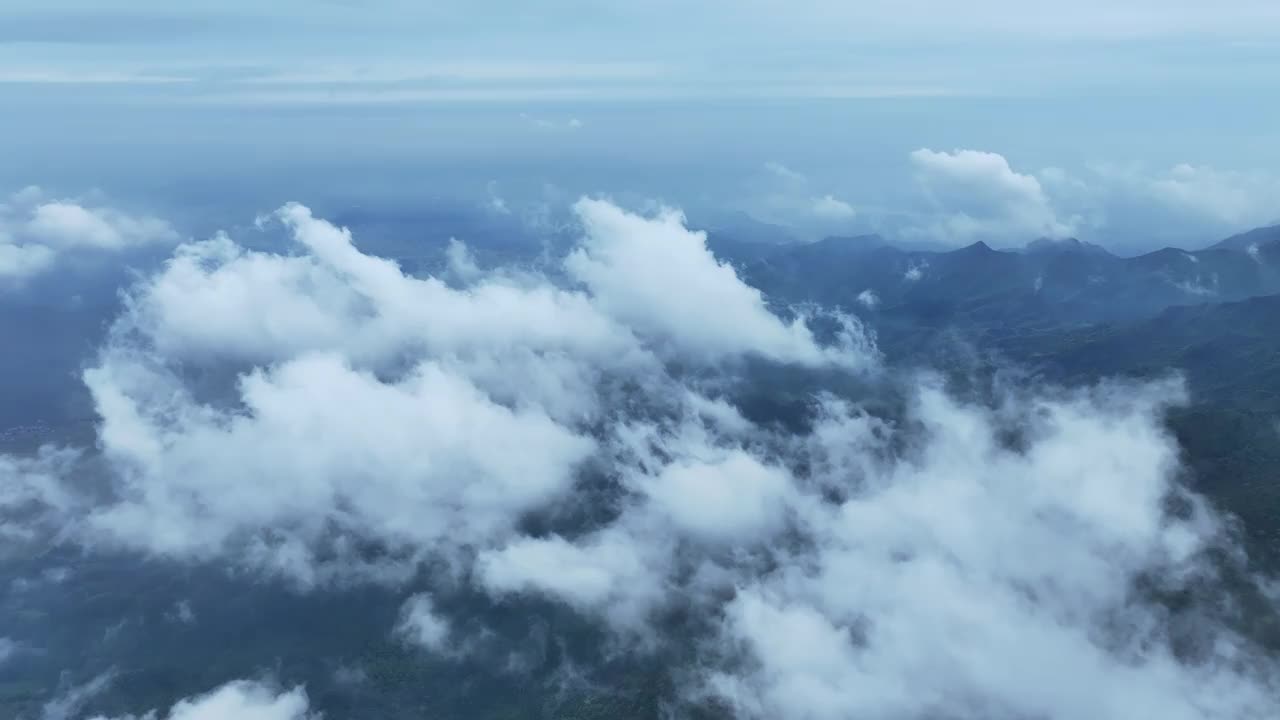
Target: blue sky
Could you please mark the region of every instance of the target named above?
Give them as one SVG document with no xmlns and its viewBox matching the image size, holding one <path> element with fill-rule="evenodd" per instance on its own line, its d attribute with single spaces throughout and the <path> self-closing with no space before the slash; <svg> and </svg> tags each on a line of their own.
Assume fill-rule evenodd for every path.
<svg viewBox="0 0 1280 720">
<path fill-rule="evenodd" d="M 261 207 L 297 195 L 437 195 L 484 204 L 497 194 L 511 207 L 585 193 L 606 193 L 709 212 L 739 210 L 813 234 L 861 231 L 927 233 L 969 226 L 956 243 L 982 233 L 1010 243 L 1035 228 L 973 215 L 973 198 L 940 198 L 935 171 L 911 160 L 916 150 L 998 153 L 1013 174 L 1036 179 L 1055 217 L 1046 225 L 1121 246 L 1195 241 L 1278 218 L 1269 201 L 1280 186 L 1280 4 L 1265 1 L 975 2 L 706 1 L 702 2 L 355 2 L 0 2 L 0 99 L 7 116 L 0 183 L 12 189 L 35 183 L 72 193 L 94 189 L 179 203 L 193 195 L 262 196 Z M 960 214 L 978 223 L 936 222 Z"/>
</svg>

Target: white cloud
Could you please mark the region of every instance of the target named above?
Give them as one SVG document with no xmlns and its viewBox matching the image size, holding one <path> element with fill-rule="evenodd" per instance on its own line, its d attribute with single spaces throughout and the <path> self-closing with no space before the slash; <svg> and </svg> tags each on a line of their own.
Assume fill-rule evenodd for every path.
<svg viewBox="0 0 1280 720">
<path fill-rule="evenodd" d="M 1247 717 L 1276 706 L 1260 656 L 1240 664 L 1245 645 L 1227 631 L 1215 630 L 1201 660 L 1186 664 L 1175 659 L 1166 610 L 1134 595 L 1134 581 L 1149 569 L 1178 567 L 1195 575 L 1195 554 L 1215 531 L 1202 507 L 1188 520 L 1171 522 L 1162 509 L 1178 452 L 1150 415 L 1177 390 L 1155 387 L 1119 395 L 1114 388 L 1066 400 L 1036 401 L 1015 413 L 1031 444 L 1022 452 L 1001 445 L 995 420 L 926 388 L 917 400 L 916 414 L 932 438 L 916 458 L 873 468 L 837 509 L 821 509 L 807 527 L 817 545 L 813 554 L 783 562 L 771 576 L 749 580 L 726 609 L 725 648 L 744 647 L 754 669 L 713 671 L 708 684 L 743 716 L 826 718 L 861 716 L 916 717 L 944 708 L 963 717 L 1129 717 L 1154 710 L 1161 718 Z M 849 433 L 845 442 L 884 443 L 859 424 L 831 418 Z M 733 669 L 744 659 L 731 652 Z"/>
<path fill-rule="evenodd" d="M 909 263 L 907 268 L 904 273 L 903 277 L 904 281 L 911 282 L 916 282 L 923 278 L 928 266 L 928 260 L 913 261 Z"/>
<path fill-rule="evenodd" d="M 25 229 L 29 236 L 56 248 L 87 247 L 108 250 L 120 250 L 127 247 L 159 242 L 175 242 L 179 237 L 167 223 L 155 218 L 135 218 L 107 208 L 88 208 L 68 201 L 54 201 L 35 206 Z"/>
<path fill-rule="evenodd" d="M 450 238 L 446 250 L 447 267 L 450 273 L 463 282 L 469 284 L 481 278 L 483 274 L 469 248 L 455 238 Z"/>
<path fill-rule="evenodd" d="M 1182 163 L 1168 169 L 1152 170 L 1144 167 L 1107 164 L 1093 165 L 1074 175 L 1057 168 L 1046 169 L 1038 175 L 1056 208 L 1068 208 L 1072 218 L 1089 218 L 1075 223 L 1105 235 L 1112 245 L 1125 245 L 1127 236 L 1144 235 L 1148 241 L 1177 245 L 1209 242 L 1227 235 L 1280 221 L 1275 198 L 1280 195 L 1280 177 L 1271 172 L 1232 170 Z M 1131 249 L 1150 250 L 1149 246 L 1135 245 L 1129 240 Z"/>
<path fill-rule="evenodd" d="M 879 297 L 872 289 L 866 289 L 859 293 L 856 299 L 860 304 L 869 309 L 873 309 L 881 303 Z"/>
<path fill-rule="evenodd" d="M 1274 222 L 1280 215 L 1276 200 L 1280 197 L 1280 177 L 1258 172 L 1224 171 L 1205 166 L 1178 164 L 1166 173 L 1145 180 L 1146 190 L 1154 198 L 1174 209 L 1189 212 L 1237 228 L 1247 228 Z"/>
<path fill-rule="evenodd" d="M 1004 157 L 995 153 L 970 150 L 947 152 L 919 149 L 911 153 L 910 157 L 921 185 L 936 207 L 937 217 L 915 232 L 940 240 L 961 243 L 980 239 L 1019 244 L 1043 236 L 1058 237 L 1075 232 L 1075 223 L 1059 217 L 1036 176 L 1015 172 Z"/>
<path fill-rule="evenodd" d="M 96 716 L 90 720 L 320 720 L 320 716 L 309 712 L 309 703 L 305 691 L 300 687 L 285 691 L 257 682 L 241 680 L 226 684 L 206 694 L 180 700 L 165 714 L 159 715 L 154 711 L 143 716 L 124 716 L 113 718 Z"/>
<path fill-rule="evenodd" d="M 794 185 L 804 185 L 809 181 L 805 175 L 777 162 L 769 161 L 764 164 L 764 169 L 778 179 L 786 183 Z"/>
<path fill-rule="evenodd" d="M 613 595 L 622 591 L 617 578 L 625 572 L 617 570 L 619 565 L 627 566 L 640 576 L 642 565 L 635 555 L 635 550 L 626 543 L 614 542 L 611 536 L 579 548 L 558 537 L 537 539 L 524 539 L 499 551 L 489 553 L 482 558 L 480 568 L 486 586 L 499 592 L 507 592 L 530 587 L 548 590 L 574 604 L 585 606 L 602 605 Z"/>
<path fill-rule="evenodd" d="M 172 621 L 188 625 L 196 622 L 196 616 L 189 601 L 183 600 L 177 603 L 166 617 Z"/>
<path fill-rule="evenodd" d="M 522 538 L 499 550 L 485 552 L 478 560 L 479 579 L 485 589 L 499 596 L 523 592 L 537 593 L 557 598 L 582 611 L 608 619 L 613 627 L 643 637 L 648 627 L 648 615 L 665 597 L 666 569 L 661 558 L 649 556 L 663 541 L 651 536 L 637 537 L 621 527 L 614 527 L 571 542 L 557 536 L 542 538 Z"/>
<path fill-rule="evenodd" d="M 520 380 L 532 380 L 568 402 L 589 393 L 569 395 L 562 391 L 585 381 L 563 363 L 587 361 L 591 369 L 648 362 L 629 331 L 598 311 L 587 296 L 557 288 L 539 279 L 493 273 L 464 288 L 454 288 L 437 278 L 407 278 L 393 262 L 359 253 L 345 231 L 311 217 L 307 209 L 291 205 L 281 215 L 306 253 L 296 257 L 247 251 L 224 236 L 181 247 L 165 269 L 135 291 L 126 325 L 145 336 L 165 358 L 210 365 L 228 362 L 258 364 L 284 360 L 306 352 L 338 352 L 358 366 L 384 369 L 408 356 L 423 354 L 440 359 L 489 388 L 510 380 L 512 366 L 525 368 Z"/>
<path fill-rule="evenodd" d="M 705 233 L 687 230 L 682 214 L 668 210 L 651 219 L 633 215 L 605 201 L 582 199 L 574 207 L 585 229 L 584 244 L 565 261 L 569 273 L 587 286 L 599 308 L 647 337 L 674 346 L 683 354 L 710 358 L 754 353 L 775 360 L 807 364 L 856 363 L 864 360 L 855 349 L 834 353 L 819 347 L 807 325 L 801 319 L 786 324 L 766 308 L 762 293 L 742 282 L 731 265 L 718 262 L 707 248 Z"/>
<path fill-rule="evenodd" d="M 8 236 L 0 235 L 0 278 L 26 278 L 43 272 L 51 267 L 56 259 L 56 252 L 46 246 L 35 244 L 16 244 Z"/>
<path fill-rule="evenodd" d="M 422 361 L 397 382 L 383 382 L 329 355 L 306 355 L 242 377 L 238 393 L 244 411 L 218 412 L 175 391 L 171 377 L 143 374 L 125 361 L 112 359 L 85 374 L 102 419 L 101 441 L 108 458 L 129 471 L 120 502 L 93 511 L 87 526 L 117 543 L 178 557 L 205 557 L 237 552 L 306 583 L 322 581 L 314 551 L 323 545 L 342 562 L 361 567 L 348 538 L 365 538 L 382 543 L 395 555 L 453 548 L 465 543 L 486 544 L 509 533 L 520 514 L 544 504 L 569 488 L 574 466 L 590 453 L 593 442 L 560 426 L 538 409 L 513 410 L 490 401 L 473 384 L 433 363 Z M 508 446 L 503 453 L 490 452 L 488 445 L 499 437 Z"/>
<path fill-rule="evenodd" d="M 430 596 L 424 593 L 420 593 L 408 598 L 401 609 L 400 620 L 395 631 L 409 643 L 436 652 L 445 650 L 450 634 L 450 626 L 448 620 L 436 612 Z"/>
<path fill-rule="evenodd" d="M 640 481 L 646 494 L 658 511 L 670 517 L 677 527 L 712 541 L 732 541 L 737 539 L 766 537 L 781 528 L 791 489 L 787 473 L 782 469 L 766 465 L 744 451 L 734 450 L 712 460 L 681 459 L 666 466 L 653 478 Z"/>
<path fill-rule="evenodd" d="M 765 307 L 763 297 L 710 255 L 700 234 L 687 231 L 676 214 L 644 219 L 597 200 L 577 205 L 586 231 L 581 248 L 565 262 L 587 291 L 562 289 L 539 275 L 480 270 L 457 242 L 447 252 L 455 287 L 437 278 L 408 277 L 392 262 L 358 252 L 348 233 L 291 204 L 277 213 L 303 252 L 286 255 L 248 251 L 224 235 L 181 246 L 162 270 L 135 286 L 99 360 L 83 374 L 101 419 L 98 444 L 118 476 L 114 501 L 87 507 L 45 503 L 54 519 L 85 513 L 69 526 L 87 543 L 101 542 L 176 558 L 233 557 L 311 586 L 348 573 L 386 580 L 402 578 L 422 557 L 505 547 L 525 514 L 542 510 L 570 492 L 582 465 L 600 450 L 591 425 L 611 417 L 615 383 L 637 383 L 654 396 L 644 401 L 667 412 L 697 398 L 664 372 L 663 360 L 715 364 L 748 354 L 804 364 L 860 367 L 873 360 L 856 324 L 846 318 L 841 346 L 821 346 L 803 320 L 782 321 Z M 189 384 L 193 367 L 216 371 L 227 380 L 214 388 Z M 748 456 L 711 455 L 742 470 L 758 467 Z M 653 485 L 656 497 L 670 497 L 678 470 Z M 374 543 L 385 551 L 379 562 L 366 563 L 359 543 Z M 707 484 L 705 490 L 748 503 L 750 498 Z M 724 521 L 750 524 L 760 505 Z M 782 482 L 767 473 L 746 480 Z"/>
<path fill-rule="evenodd" d="M 660 641 L 650 626 L 654 613 L 686 592 L 675 587 L 680 548 L 698 548 L 712 555 L 753 547 L 783 533 L 799 499 L 788 469 L 770 464 L 740 447 L 725 446 L 755 437 L 758 429 L 729 406 L 692 393 L 681 408 L 667 408 L 677 417 L 664 424 L 624 423 L 612 428 L 614 459 L 624 485 L 632 494 L 617 521 L 573 539 L 560 536 L 518 539 L 501 549 L 483 553 L 478 564 L 482 585 L 498 595 L 523 592 L 557 597 L 581 611 L 607 619 L 611 627 L 626 634 L 629 641 L 648 646 Z M 699 570 L 697 584 L 723 589 L 724 571 L 713 562 Z"/>
<path fill-rule="evenodd" d="M 853 635 L 853 628 L 836 625 L 819 611 L 804 607 L 781 610 L 755 592 L 744 592 L 727 607 L 727 632 L 746 638 L 753 657 L 761 658 L 762 670 L 770 676 L 761 684 L 757 678 L 724 673 L 715 674 L 710 681 L 711 689 L 745 717 L 799 717 L 821 719 L 873 714 L 910 716 L 913 704 L 910 689 L 897 683 L 873 687 L 865 680 L 866 671 L 860 665 L 857 649 L 850 640 Z"/>
<path fill-rule="evenodd" d="M 918 204 L 879 209 L 868 204 L 869 223 L 879 220 L 886 229 L 911 239 L 960 245 L 982 240 L 994 245 L 1020 246 L 1042 237 L 1088 236 L 1115 249 L 1149 251 L 1153 245 L 1205 243 L 1232 233 L 1280 222 L 1275 198 L 1280 196 L 1280 176 L 1267 171 L 1232 170 L 1183 163 L 1164 170 L 1104 164 L 1073 170 L 1052 166 L 1033 171 L 1017 171 L 1002 154 L 973 150 L 936 151 L 922 147 L 908 155 L 921 195 Z M 815 192 L 817 182 L 779 163 L 766 163 L 747 192 L 752 214 L 802 232 L 825 235 L 840 231 L 859 216 L 860 200 L 846 201 L 836 194 Z"/>
<path fill-rule="evenodd" d="M 995 411 L 959 403 L 928 380 L 919 386 L 901 430 L 870 419 L 855 407 L 834 402 L 789 464 L 810 468 L 805 476 L 783 472 L 754 494 L 748 478 L 762 467 L 702 464 L 697 478 L 681 477 L 689 454 L 709 452 L 707 443 L 664 444 L 660 456 L 676 456 L 656 477 L 681 479 L 646 502 L 629 505 L 611 526 L 580 538 L 523 539 L 481 558 L 481 581 L 493 593 L 536 592 L 557 597 L 630 635 L 654 632 L 646 619 L 664 604 L 719 605 L 725 619 L 717 643 L 701 642 L 702 691 L 718 696 L 743 717 L 837 718 L 866 715 L 915 718 L 942 708 L 963 709 L 957 717 L 1129 717 L 1151 707 L 1172 718 L 1249 717 L 1276 707 L 1278 699 L 1265 680 L 1274 665 L 1209 613 L 1191 618 L 1201 636 L 1194 661 L 1175 654 L 1179 620 L 1137 588 L 1145 576 L 1171 591 L 1198 586 L 1214 577 L 1200 554 L 1221 532 L 1209 509 L 1191 498 L 1189 514 L 1175 518 L 1167 512 L 1179 450 L 1157 419 L 1163 408 L 1184 398 L 1178 383 L 1110 387 L 1046 398 L 1011 396 Z M 777 526 L 764 508 L 792 508 L 797 542 L 779 545 L 770 539 Z M 672 539 L 672 527 L 710 544 L 692 546 Z M 733 555 L 716 551 L 721 537 L 735 537 Z M 832 490 L 845 497 L 835 503 L 818 499 Z M 732 486 L 747 500 L 719 495 Z M 760 564 L 749 560 L 758 551 L 773 559 Z M 916 423 L 924 436 L 902 437 Z M 675 510 L 674 525 L 656 521 Z M 682 580 L 678 567 L 698 569 Z"/>
<path fill-rule="evenodd" d="M 0 205 L 0 279 L 22 280 L 44 272 L 55 266 L 60 255 L 91 252 L 116 252 L 150 245 L 175 243 L 179 236 L 167 222 L 153 217 L 129 215 L 108 207 L 88 207 L 73 200 L 48 200 L 39 188 L 29 187 L 11 196 L 7 202 Z"/>
<path fill-rule="evenodd" d="M 833 221 L 845 221 L 852 220 L 857 214 L 853 206 L 844 201 L 827 194 L 813 199 L 812 204 L 812 211 L 814 215 L 821 219 Z"/>
<path fill-rule="evenodd" d="M 619 528 L 627 532 L 657 533 L 666 524 L 677 534 L 702 543 L 728 545 L 767 538 L 782 530 L 795 497 L 788 469 L 763 460 L 740 445 L 753 436 L 755 428 L 732 407 L 690 394 L 681 415 L 662 425 L 639 423 L 617 428 L 614 449 L 630 468 L 623 476 L 625 484 L 646 501 L 631 508 L 630 522 Z"/>
</svg>

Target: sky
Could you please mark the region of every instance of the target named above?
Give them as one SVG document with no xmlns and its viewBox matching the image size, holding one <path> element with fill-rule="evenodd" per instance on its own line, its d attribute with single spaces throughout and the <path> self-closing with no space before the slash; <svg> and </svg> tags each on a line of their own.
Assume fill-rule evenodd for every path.
<svg viewBox="0 0 1280 720">
<path fill-rule="evenodd" d="M 1168 243 L 1195 245 L 1280 218 L 1274 202 L 1280 182 L 1280 8 L 1268 1 L 1190 2 L 936 2 L 667 2 L 284 2 L 280 3 L 32 2 L 0 2 L 0 99 L 7 111 L 0 182 L 11 191 L 33 184 L 70 194 L 92 190 L 190 209 L 192 197 L 248 214 L 293 199 L 354 203 L 368 196 L 412 202 L 426 196 L 484 205 L 496 194 L 509 209 L 602 192 L 636 203 L 660 202 L 713 218 L 735 211 L 788 227 L 801 237 L 878 232 L 958 245 L 976 239 L 1016 245 L 1040 235 L 1067 233 L 1132 251 Z M 920 168 L 917 150 L 999 154 L 1012 173 L 1036 179 L 1051 213 L 1028 225 L 1025 208 L 991 210 L 990 198 L 939 200 L 936 168 Z"/>
</svg>

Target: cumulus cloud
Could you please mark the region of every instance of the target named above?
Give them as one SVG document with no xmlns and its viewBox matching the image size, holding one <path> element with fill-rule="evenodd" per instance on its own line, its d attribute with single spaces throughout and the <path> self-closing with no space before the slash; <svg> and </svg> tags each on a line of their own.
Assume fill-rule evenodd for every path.
<svg viewBox="0 0 1280 720">
<path fill-rule="evenodd" d="M 25 279 L 52 268 L 61 254 L 89 252 L 114 252 L 150 245 L 174 243 L 180 238 L 168 222 L 152 217 L 130 215 L 108 207 L 91 207 L 69 199 L 48 199 L 40 188 L 29 187 L 13 195 L 4 203 L 0 204 L 0 279 Z"/>
<path fill-rule="evenodd" d="M 935 206 L 937 216 L 915 232 L 939 240 L 960 243 L 982 239 L 1019 244 L 1038 237 L 1061 237 L 1075 232 L 1074 220 L 1060 218 L 1040 182 L 1035 176 L 1014 171 L 1005 157 L 996 153 L 962 149 L 950 152 L 922 148 L 912 152 L 910 158 L 920 184 Z"/>
<path fill-rule="evenodd" d="M 128 715 L 111 718 L 96 716 L 89 720 L 319 720 L 319 715 L 310 713 L 307 695 L 301 687 L 281 691 L 265 683 L 241 680 L 226 684 L 206 694 L 180 700 L 166 713 L 162 714 L 153 711 L 140 716 Z"/>
<path fill-rule="evenodd" d="M 1148 197 L 1170 210 L 1221 224 L 1225 227 L 1243 229 L 1275 222 L 1280 216 L 1276 201 L 1280 194 L 1280 178 L 1264 172 L 1222 170 L 1207 166 L 1182 163 L 1160 173 L 1147 174 L 1110 168 L 1102 169 L 1102 176 L 1116 185 L 1118 191 L 1126 191 Z"/>
<path fill-rule="evenodd" d="M 613 628 L 641 638 L 649 626 L 650 612 L 665 599 L 665 580 L 660 556 L 650 557 L 653 547 L 652 538 L 636 538 L 623 528 L 609 528 L 572 541 L 559 536 L 517 539 L 500 550 L 487 551 L 478 561 L 479 580 L 485 589 L 498 597 L 521 592 L 534 593 L 558 599 L 594 617 L 607 618 Z"/>
<path fill-rule="evenodd" d="M 286 360 L 308 352 L 334 352 L 363 368 L 386 371 L 414 355 L 429 356 L 495 391 L 502 383 L 520 381 L 520 392 L 543 391 L 545 401 L 562 400 L 556 411 L 578 411 L 591 393 L 571 391 L 599 368 L 650 362 L 630 331 L 596 309 L 588 297 L 533 278 L 496 273 L 459 289 L 436 277 L 406 277 L 394 263 L 357 252 L 345 231 L 312 217 L 305 208 L 290 205 L 280 215 L 306 254 L 290 256 L 248 251 L 224 236 L 180 247 L 167 269 L 136 290 L 119 334 L 139 336 L 164 358 L 210 366 L 226 363 L 253 366 Z M 575 362 L 588 361 L 588 376 L 579 375 Z"/>
<path fill-rule="evenodd" d="M 762 293 L 742 282 L 731 265 L 719 262 L 706 247 L 705 233 L 687 230 L 682 213 L 667 210 L 652 220 L 629 213 L 606 201 L 583 199 L 574 207 L 586 230 L 585 241 L 565 262 L 569 273 L 588 287 L 600 309 L 658 342 L 674 344 L 681 351 L 704 357 L 756 354 L 780 361 L 819 364 L 842 361 L 839 353 L 820 348 L 803 319 L 785 323 L 767 309 Z M 848 360 L 859 361 L 858 354 L 848 353 Z M 856 343 L 852 327 L 847 340 Z"/>
<path fill-rule="evenodd" d="M 401 608 L 400 619 L 395 631 L 405 640 L 413 645 L 434 651 L 441 651 L 445 649 L 450 633 L 450 626 L 448 620 L 436 612 L 430 596 L 424 593 L 419 593 L 408 599 Z"/>
<path fill-rule="evenodd" d="M 828 194 L 814 199 L 812 205 L 812 211 L 818 217 L 826 220 L 845 221 L 853 219 L 856 215 L 856 211 L 852 205 Z"/>
<path fill-rule="evenodd" d="M 307 355 L 243 377 L 239 387 L 242 409 L 220 413 L 170 393 L 173 385 L 134 386 L 129 376 L 135 369 L 109 363 L 90 371 L 85 378 L 98 403 L 104 452 L 129 472 L 120 503 L 95 510 L 88 520 L 91 527 L 122 543 L 173 556 L 207 557 L 237 548 L 291 576 L 313 583 L 314 552 L 328 541 L 339 543 L 328 550 L 354 563 L 356 549 L 346 544 L 357 538 L 378 538 L 393 552 L 413 552 L 439 544 L 482 543 L 509 531 L 518 517 L 568 489 L 573 467 L 591 452 L 592 441 L 562 427 L 538 409 L 513 410 L 493 402 L 468 381 L 431 362 L 422 362 L 396 383 L 385 383 L 331 355 Z M 511 445 L 502 454 L 487 451 L 496 437 Z M 224 462 L 209 466 L 209 457 L 224 457 Z"/>
<path fill-rule="evenodd" d="M 669 516 L 675 525 L 693 534 L 712 541 L 728 541 L 766 536 L 780 528 L 790 488 L 786 472 L 779 468 L 768 466 L 742 450 L 735 450 L 713 459 L 684 459 L 666 466 L 654 478 L 646 479 L 644 491 L 659 511 Z"/>
<path fill-rule="evenodd" d="M 56 252 L 46 246 L 35 244 L 17 244 L 8 234 L 0 234 L 0 277 L 9 278 L 23 278 L 39 274 L 52 266 L 56 256 Z"/>
<path fill-rule="evenodd" d="M 161 241 L 172 241 L 178 238 L 168 223 L 154 218 L 135 218 L 107 208 L 87 208 L 68 201 L 51 201 L 35 207 L 25 229 L 32 237 L 45 242 L 54 247 L 89 247 L 110 250 L 118 250 L 129 246 Z"/>
<path fill-rule="evenodd" d="M 1162 423 L 1165 410 L 1186 400 L 1179 381 L 1111 385 L 1077 390 L 998 388 L 989 404 L 958 400 L 935 377 L 899 377 L 885 384 L 874 350 L 851 318 L 827 317 L 834 329 L 819 338 L 815 318 L 781 318 L 672 211 L 642 217 L 599 199 L 576 203 L 582 238 L 555 274 L 479 269 L 453 248 L 449 280 L 407 275 L 393 262 L 359 252 L 349 233 L 292 204 L 276 213 L 297 244 L 289 255 L 250 251 L 226 236 L 183 245 L 165 267 L 135 286 L 107 344 L 84 377 L 100 415 L 97 444 L 110 475 L 109 499 L 87 504 L 72 489 L 57 450 L 0 466 L 5 508 L 24 508 L 58 520 L 74 542 L 277 572 L 315 590 L 330 582 L 370 580 L 402 586 L 436 568 L 499 604 L 537 595 L 615 631 L 621 647 L 647 652 L 674 648 L 682 702 L 712 702 L 750 718 L 950 717 L 1265 717 L 1277 709 L 1276 665 L 1239 633 L 1231 605 L 1199 599 L 1217 581 L 1211 552 L 1230 539 L 1213 511 L 1179 485 L 1179 448 Z M 195 708 L 220 707 L 295 719 L 308 711 L 304 694 L 236 683 L 174 707 L 170 719 L 195 720 Z M 391 633 L 430 650 L 450 651 L 454 625 L 432 588 L 408 598 Z M 765 382 L 770 393 L 799 395 L 798 423 L 771 423 L 745 410 Z"/>
</svg>

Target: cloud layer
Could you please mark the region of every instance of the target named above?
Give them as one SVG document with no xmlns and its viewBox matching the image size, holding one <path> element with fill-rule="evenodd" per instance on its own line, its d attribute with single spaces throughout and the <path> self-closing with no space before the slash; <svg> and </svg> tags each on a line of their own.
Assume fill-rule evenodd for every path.
<svg viewBox="0 0 1280 720">
<path fill-rule="evenodd" d="M 753 358 L 811 367 L 856 367 L 872 361 L 856 321 L 840 317 L 833 344 L 821 345 L 803 319 L 784 321 L 766 309 L 763 297 L 710 255 L 700 234 L 685 230 L 677 213 L 644 219 L 605 202 L 584 200 L 575 208 L 583 227 L 583 243 L 564 261 L 564 270 L 581 288 L 557 286 L 541 276 L 497 272 L 450 285 L 441 279 L 406 277 L 394 263 L 358 252 L 348 233 L 291 204 L 277 214 L 304 252 L 289 256 L 246 251 L 225 236 L 182 246 L 162 270 L 135 288 L 106 348 L 84 377 L 100 415 L 101 450 L 119 472 L 119 502 L 93 509 L 84 529 L 112 543 L 170 557 L 209 559 L 231 552 L 309 585 L 323 581 L 325 572 L 388 572 L 387 561 L 410 573 L 416 560 L 500 544 L 523 516 L 567 495 L 584 463 L 613 440 L 599 424 L 610 421 L 621 395 L 640 392 L 636 401 L 656 412 L 681 412 L 682 401 L 662 398 L 671 389 L 687 393 L 663 367 L 674 361 L 709 370 Z M 381 549 L 376 566 L 363 567 L 361 546 L 373 542 Z"/>
<path fill-rule="evenodd" d="M 274 214 L 294 242 L 289 252 L 252 251 L 225 235 L 180 246 L 168 264 L 130 289 L 124 313 L 85 378 L 99 414 L 98 447 L 107 477 L 106 498 L 91 498 L 75 480 L 82 454 L 55 450 L 0 462 L 3 541 L 22 544 L 53 530 L 67 542 L 275 574 L 316 593 L 335 583 L 373 582 L 400 589 L 427 574 L 430 588 L 409 593 L 391 634 L 447 658 L 466 651 L 437 595 L 463 587 L 496 603 L 536 600 L 560 604 L 610 632 L 620 650 L 640 654 L 672 652 L 677 703 L 710 703 L 755 718 L 922 717 L 1263 717 L 1277 709 L 1276 665 L 1239 634 L 1232 609 L 1200 598 L 1218 579 L 1209 553 L 1230 540 L 1215 513 L 1179 486 L 1179 448 L 1162 426 L 1163 412 L 1186 399 L 1177 380 L 1065 390 L 998 387 L 987 404 L 958 400 L 938 378 L 892 373 L 853 317 L 772 308 L 670 210 L 641 216 L 599 199 L 574 205 L 580 236 L 575 248 L 549 268 L 481 270 L 457 244 L 442 276 L 412 276 L 391 261 L 361 252 L 350 233 L 291 203 Z M 937 183 L 988 182 L 980 207 L 1005 220 L 1044 222 L 1041 186 L 993 156 L 933 153 L 918 160 Z M 237 683 L 173 707 L 169 720 L 221 717 L 299 718 L 308 711 L 305 695 Z M 773 398 L 798 397 L 795 417 L 763 416 L 751 404 L 762 387 Z M 1160 601 L 1171 594 L 1190 598 L 1181 608 Z"/>
</svg>

